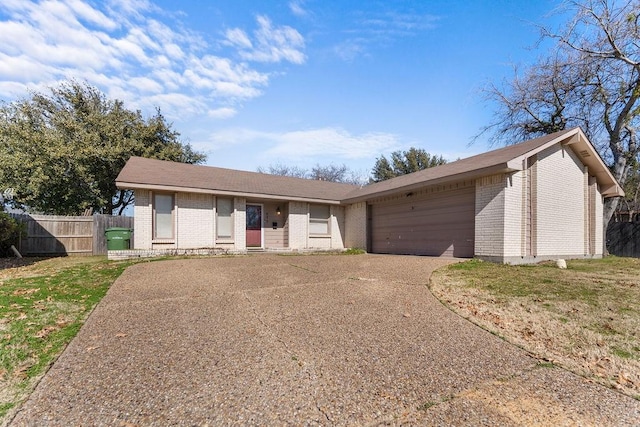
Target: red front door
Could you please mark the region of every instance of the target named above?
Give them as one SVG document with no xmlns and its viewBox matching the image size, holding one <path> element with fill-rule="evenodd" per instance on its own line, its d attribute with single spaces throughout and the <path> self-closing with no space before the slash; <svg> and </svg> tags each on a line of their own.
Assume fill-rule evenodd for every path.
<svg viewBox="0 0 640 427">
<path fill-rule="evenodd" d="M 262 247 L 262 207 L 258 205 L 246 205 L 246 247 Z"/>
</svg>

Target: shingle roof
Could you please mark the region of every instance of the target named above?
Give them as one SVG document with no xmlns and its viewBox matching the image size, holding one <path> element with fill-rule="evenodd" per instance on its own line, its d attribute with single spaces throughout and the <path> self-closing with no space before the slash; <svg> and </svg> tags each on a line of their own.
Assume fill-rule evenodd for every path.
<svg viewBox="0 0 640 427">
<path fill-rule="evenodd" d="M 526 158 L 553 144 L 566 140 L 577 135 L 576 141 L 579 145 L 581 150 L 587 148 L 591 157 L 589 161 L 590 167 L 594 169 L 591 173 L 595 174 L 599 183 L 603 183 L 607 188 L 616 187 L 608 194 L 617 195 L 619 187 L 591 144 L 586 139 L 579 127 L 557 132 L 527 141 L 452 162 L 419 171 L 355 189 L 341 201 L 346 202 L 354 202 L 369 199 L 400 191 L 406 191 L 426 185 L 433 185 L 466 179 L 471 179 L 497 173 L 519 170 L 523 168 L 522 161 Z"/>
<path fill-rule="evenodd" d="M 116 179 L 116 184 L 121 188 L 136 188 L 169 187 L 179 189 L 195 189 L 207 192 L 215 192 L 263 195 L 286 198 L 314 199 L 338 202 L 347 194 L 359 187 L 347 184 L 272 175 L 268 174 L 173 162 L 137 157 L 131 157 Z"/>
<path fill-rule="evenodd" d="M 346 184 L 279 176 L 266 174 L 133 157 L 127 163 L 116 179 L 119 188 L 132 188 L 182 189 L 227 194 L 240 194 L 257 197 L 327 201 L 333 203 L 350 203 L 366 200 L 400 191 L 407 191 L 427 185 L 435 185 L 523 169 L 523 160 L 552 145 L 560 142 L 568 144 L 578 154 L 602 187 L 602 193 L 606 196 L 618 196 L 624 194 L 597 152 L 579 128 L 573 128 L 449 163 L 362 187 Z"/>
<path fill-rule="evenodd" d="M 547 135 L 521 143 L 509 146 L 441 165 L 376 183 L 355 190 L 346 196 L 346 200 L 355 200 L 364 199 L 372 195 L 381 195 L 403 189 L 408 189 L 426 184 L 435 184 L 448 181 L 463 179 L 462 174 L 471 178 L 486 174 L 509 170 L 508 163 L 513 160 L 546 144 L 572 131 L 568 130 Z"/>
</svg>

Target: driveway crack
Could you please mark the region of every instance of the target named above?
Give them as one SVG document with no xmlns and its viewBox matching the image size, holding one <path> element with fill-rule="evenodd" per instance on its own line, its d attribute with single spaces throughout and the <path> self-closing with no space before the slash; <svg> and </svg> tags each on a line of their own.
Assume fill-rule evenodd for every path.
<svg viewBox="0 0 640 427">
<path fill-rule="evenodd" d="M 242 294 L 249 305 L 253 314 L 255 317 L 265 329 L 269 335 L 279 343 L 284 349 L 287 354 L 292 357 L 293 360 L 297 360 L 297 356 L 295 354 L 289 347 L 286 341 L 273 331 L 273 329 L 262 317 L 259 313 L 254 303 L 251 299 L 246 291 L 243 291 Z M 329 415 L 320 404 L 317 397 L 317 389 L 313 394 L 313 401 L 317 409 L 328 422 L 333 423 L 333 421 Z M 298 364 L 306 375 L 309 382 L 314 384 L 314 375 L 312 374 L 313 368 L 304 362 L 304 364 L 299 362 Z"/>
<path fill-rule="evenodd" d="M 254 315 L 263 327 L 267 330 L 268 334 L 274 338 L 278 342 L 283 346 L 287 354 L 293 356 L 294 354 L 290 349 L 286 341 L 273 331 L 272 327 L 266 322 L 263 319 L 258 312 L 253 301 L 249 297 L 249 296 L 246 291 L 242 292 L 244 297 L 249 304 L 250 308 Z"/>
</svg>

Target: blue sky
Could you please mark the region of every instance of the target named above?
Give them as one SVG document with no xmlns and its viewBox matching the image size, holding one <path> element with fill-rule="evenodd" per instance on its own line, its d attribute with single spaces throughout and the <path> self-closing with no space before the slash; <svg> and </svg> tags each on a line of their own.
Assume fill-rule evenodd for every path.
<svg viewBox="0 0 640 427">
<path fill-rule="evenodd" d="M 209 165 L 247 170 L 282 162 L 307 169 L 316 164 L 344 164 L 366 176 L 378 156 L 414 146 L 453 160 L 489 149 L 483 138 L 469 146 L 473 136 L 490 121 L 495 107 L 481 99 L 483 86 L 512 76 L 514 63 L 525 67 L 545 51 L 531 49 L 540 37 L 535 24 L 551 24 L 560 18 L 548 16 L 558 5 L 559 1 L 472 1 L 337 1 L 329 0 L 221 1 L 155 0 L 50 0 L 46 1 L 2 0 L 0 4 L 0 99 L 10 101 L 26 96 L 29 90 L 40 90 L 66 79 L 86 80 L 113 98 L 123 99 L 127 107 L 151 115 L 157 105 L 185 140 L 208 155 Z"/>
</svg>

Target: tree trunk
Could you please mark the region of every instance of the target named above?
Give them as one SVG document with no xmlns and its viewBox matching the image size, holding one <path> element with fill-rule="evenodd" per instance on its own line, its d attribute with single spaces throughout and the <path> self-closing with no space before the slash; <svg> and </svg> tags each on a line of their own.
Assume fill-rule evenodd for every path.
<svg viewBox="0 0 640 427">
<path fill-rule="evenodd" d="M 607 244 L 607 233 L 608 225 L 616 209 L 619 202 L 620 198 L 616 197 L 606 198 L 603 208 L 603 255 L 608 255 Z"/>
</svg>

